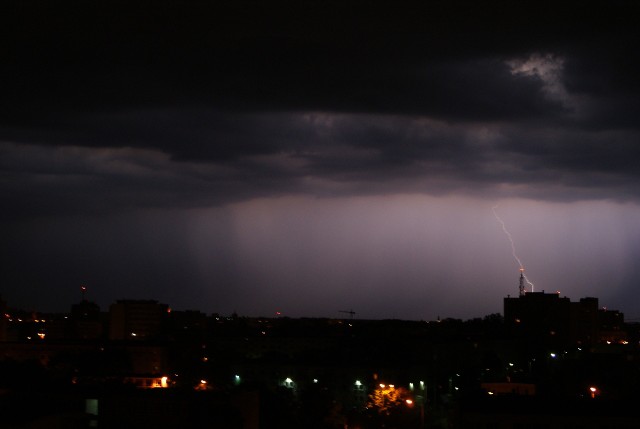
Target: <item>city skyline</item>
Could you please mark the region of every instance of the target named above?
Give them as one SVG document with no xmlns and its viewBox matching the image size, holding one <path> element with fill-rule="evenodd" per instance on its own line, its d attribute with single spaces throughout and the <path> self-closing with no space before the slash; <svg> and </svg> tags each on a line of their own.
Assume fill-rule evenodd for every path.
<svg viewBox="0 0 640 429">
<path fill-rule="evenodd" d="M 175 308 L 168 302 L 161 302 L 153 297 L 139 298 L 120 297 L 107 304 L 99 304 L 87 296 L 89 290 L 85 285 L 81 285 L 79 289 L 81 299 L 65 304 L 69 306 L 61 311 L 48 311 L 36 308 L 32 304 L 25 307 L 16 307 L 7 302 L 0 294 L 0 301 L 5 309 L 5 317 L 11 321 L 17 317 L 13 312 L 17 312 L 23 314 L 30 313 L 33 320 L 38 319 L 42 315 L 57 315 L 72 314 L 84 305 L 90 305 L 92 313 L 98 311 L 104 314 L 110 313 L 113 307 L 126 303 L 133 304 L 150 305 L 154 307 L 163 308 L 163 312 L 171 313 L 174 311 L 190 313 L 198 313 L 204 316 L 209 312 L 198 307 L 186 308 Z M 278 311 L 272 314 L 239 314 L 235 311 L 229 314 L 211 313 L 209 315 L 224 318 L 259 318 L 327 319 L 394 320 L 415 321 L 416 319 L 398 317 L 386 318 L 357 318 L 358 312 L 352 308 L 348 310 L 337 310 L 335 315 L 330 314 L 310 316 L 305 314 L 294 316 Z M 520 275 L 518 283 L 518 295 L 507 294 L 503 299 L 512 302 L 525 296 L 534 300 L 542 298 L 552 299 L 562 297 L 563 302 L 570 302 L 574 297 L 562 295 L 560 291 L 550 292 L 543 290 L 535 291 L 533 283 L 524 275 L 524 268 L 519 268 Z M 492 317 L 497 314 L 507 317 L 502 310 L 491 314 L 476 315 L 466 321 L 477 320 L 482 318 Z M 613 314 L 617 314 L 624 320 L 624 313 L 619 310 L 602 306 L 599 310 Z M 591 302 L 598 302 L 599 297 L 593 296 L 578 297 L 580 302 L 584 300 Z M 443 320 L 463 320 L 445 315 L 438 314 L 437 321 Z M 635 323 L 638 318 L 632 318 L 630 322 Z M 514 252 L 514 257 L 518 259 Z M 424 319 L 420 321 L 429 321 Z"/>
<path fill-rule="evenodd" d="M 536 289 L 572 297 L 599 296 L 601 304 L 640 320 L 640 270 L 635 260 L 640 251 L 640 149 L 638 31 L 630 3 L 618 1 L 588 9 L 580 2 L 509 4 L 460 1 L 400 5 L 309 1 L 272 5 L 243 2 L 189 5 L 163 0 L 150 9 L 141 5 L 91 3 L 72 8 L 17 2 L 1 18 L 4 46 L 0 67 L 0 194 L 4 208 L 0 214 L 1 294 L 10 305 L 59 311 L 79 297 L 79 286 L 87 285 L 89 298 L 104 306 L 118 299 L 156 299 L 181 309 L 252 316 L 334 317 L 339 310 L 354 309 L 362 319 L 434 319 L 439 316 L 465 319 L 500 312 L 502 296 L 517 296 L 520 264 Z M 493 212 L 494 207 L 509 232 L 518 256 Z"/>
</svg>

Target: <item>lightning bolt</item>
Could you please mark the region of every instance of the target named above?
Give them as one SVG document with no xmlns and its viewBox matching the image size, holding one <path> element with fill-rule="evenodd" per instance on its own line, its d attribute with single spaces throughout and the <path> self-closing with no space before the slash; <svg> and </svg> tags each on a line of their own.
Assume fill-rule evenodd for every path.
<svg viewBox="0 0 640 429">
<path fill-rule="evenodd" d="M 531 292 L 535 291 L 534 290 L 534 285 L 524 274 L 524 267 L 519 257 L 517 256 L 515 244 L 512 236 L 506 227 L 505 223 L 499 216 L 496 211 L 499 205 L 495 205 L 492 209 L 494 215 L 497 221 L 501 224 L 502 228 L 508 239 L 511 245 L 512 255 L 519 265 L 521 271 L 526 282 L 531 288 Z"/>
</svg>

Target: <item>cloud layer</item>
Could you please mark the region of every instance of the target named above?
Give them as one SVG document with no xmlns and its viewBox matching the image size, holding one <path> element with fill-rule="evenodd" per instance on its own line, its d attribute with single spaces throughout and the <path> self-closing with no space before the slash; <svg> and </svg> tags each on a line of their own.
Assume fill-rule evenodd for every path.
<svg viewBox="0 0 640 429">
<path fill-rule="evenodd" d="M 0 194 L 5 207 L 0 216 L 5 237 L 6 281 L 35 288 L 57 264 L 44 263 L 30 274 L 22 272 L 38 255 L 67 254 L 67 264 L 80 258 L 68 245 L 94 239 L 114 263 L 129 248 L 132 260 L 150 269 L 124 269 L 121 276 L 103 275 L 118 284 L 141 283 L 143 278 L 157 279 L 157 290 L 169 291 L 183 272 L 201 290 L 193 296 L 216 296 L 228 311 L 238 294 L 207 292 L 212 282 L 243 290 L 263 278 L 268 290 L 294 291 L 300 282 L 314 282 L 322 266 L 340 272 L 316 229 L 341 231 L 335 242 L 355 227 L 358 241 L 368 234 L 356 226 L 368 223 L 372 230 L 396 231 L 378 240 L 410 259 L 412 245 L 438 259 L 438 253 L 409 241 L 410 232 L 376 218 L 377 210 L 391 210 L 388 201 L 448 213 L 461 209 L 475 213 L 459 222 L 472 223 L 497 201 L 539 201 L 539 217 L 550 220 L 565 204 L 597 208 L 597 213 L 634 213 L 640 194 L 640 64 L 636 47 L 640 41 L 631 2 L 618 1 L 588 8 L 582 3 L 476 2 L 464 1 L 398 5 L 379 2 L 220 2 L 185 5 L 181 2 L 160 1 L 151 6 L 92 1 L 68 10 L 58 5 L 15 1 L 0 16 L 1 55 L 0 64 Z M 308 205 L 334 221 L 327 223 L 309 214 L 309 222 L 296 221 L 301 232 L 280 241 L 282 255 L 321 253 L 317 265 L 269 255 L 268 241 L 283 228 L 277 219 L 255 232 L 249 218 L 286 217 L 287 210 L 304 218 Z M 353 248 L 354 266 L 329 282 L 337 286 L 402 270 L 393 253 L 367 256 L 367 248 Z M 193 221 L 225 246 L 195 245 L 196 252 L 183 239 Z M 418 290 L 425 272 L 414 267 L 401 277 L 407 290 Z M 442 243 L 461 241 L 454 223 L 441 222 Z M 438 274 L 444 283 L 462 284 L 474 281 L 470 273 L 458 279 L 451 269 Z M 611 220 L 605 216 L 572 231 L 579 235 Z M 104 265 L 86 262 L 85 276 L 106 272 Z M 262 256 L 280 270 L 276 272 L 255 264 Z M 61 273 L 53 283 L 76 282 L 76 277 Z M 200 262 L 205 254 L 216 260 L 213 271 Z M 455 255 L 457 250 L 440 245 L 443 257 Z M 156 234 L 168 253 L 156 253 Z M 350 205 L 363 203 L 372 205 L 361 213 Z M 631 239 L 616 256 L 635 249 Z M 372 264 L 384 267 L 373 274 L 363 268 Z M 631 272 L 627 270 L 619 284 L 628 285 Z M 110 230 L 121 242 L 100 234 Z M 479 253 L 493 232 L 480 240 Z M 137 240 L 127 239 L 128 224 Z M 437 232 L 421 237 L 432 243 Z M 48 243 L 37 244 L 39 236 L 49 237 Z M 398 237 L 406 237 L 407 246 L 399 246 Z"/>
</svg>

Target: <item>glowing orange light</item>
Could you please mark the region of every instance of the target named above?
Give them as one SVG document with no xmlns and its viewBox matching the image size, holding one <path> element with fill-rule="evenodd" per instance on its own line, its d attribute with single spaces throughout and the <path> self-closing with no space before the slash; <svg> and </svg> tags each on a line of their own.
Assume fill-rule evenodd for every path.
<svg viewBox="0 0 640 429">
<path fill-rule="evenodd" d="M 201 379 L 199 384 L 194 387 L 194 389 L 200 391 L 209 390 L 208 384 L 207 380 L 203 379 Z"/>
</svg>

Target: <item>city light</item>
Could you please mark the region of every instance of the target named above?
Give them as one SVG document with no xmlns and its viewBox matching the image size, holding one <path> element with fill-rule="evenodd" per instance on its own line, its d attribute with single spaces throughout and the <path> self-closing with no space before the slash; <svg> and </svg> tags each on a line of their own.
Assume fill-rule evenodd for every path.
<svg viewBox="0 0 640 429">
<path fill-rule="evenodd" d="M 409 391 L 401 387 L 396 388 L 394 384 L 379 384 L 379 388 L 376 388 L 368 397 L 367 407 L 376 410 L 379 415 L 384 415 L 388 416 L 395 411 L 400 411 L 403 404 L 409 406 L 413 405 L 413 400 L 409 395 Z"/>
<path fill-rule="evenodd" d="M 292 379 L 288 377 L 284 380 L 284 386 L 288 388 L 294 388 L 294 383 Z"/>
<path fill-rule="evenodd" d="M 195 390 L 202 391 L 209 390 L 210 388 L 206 379 L 201 379 L 199 383 L 194 387 Z"/>
</svg>

